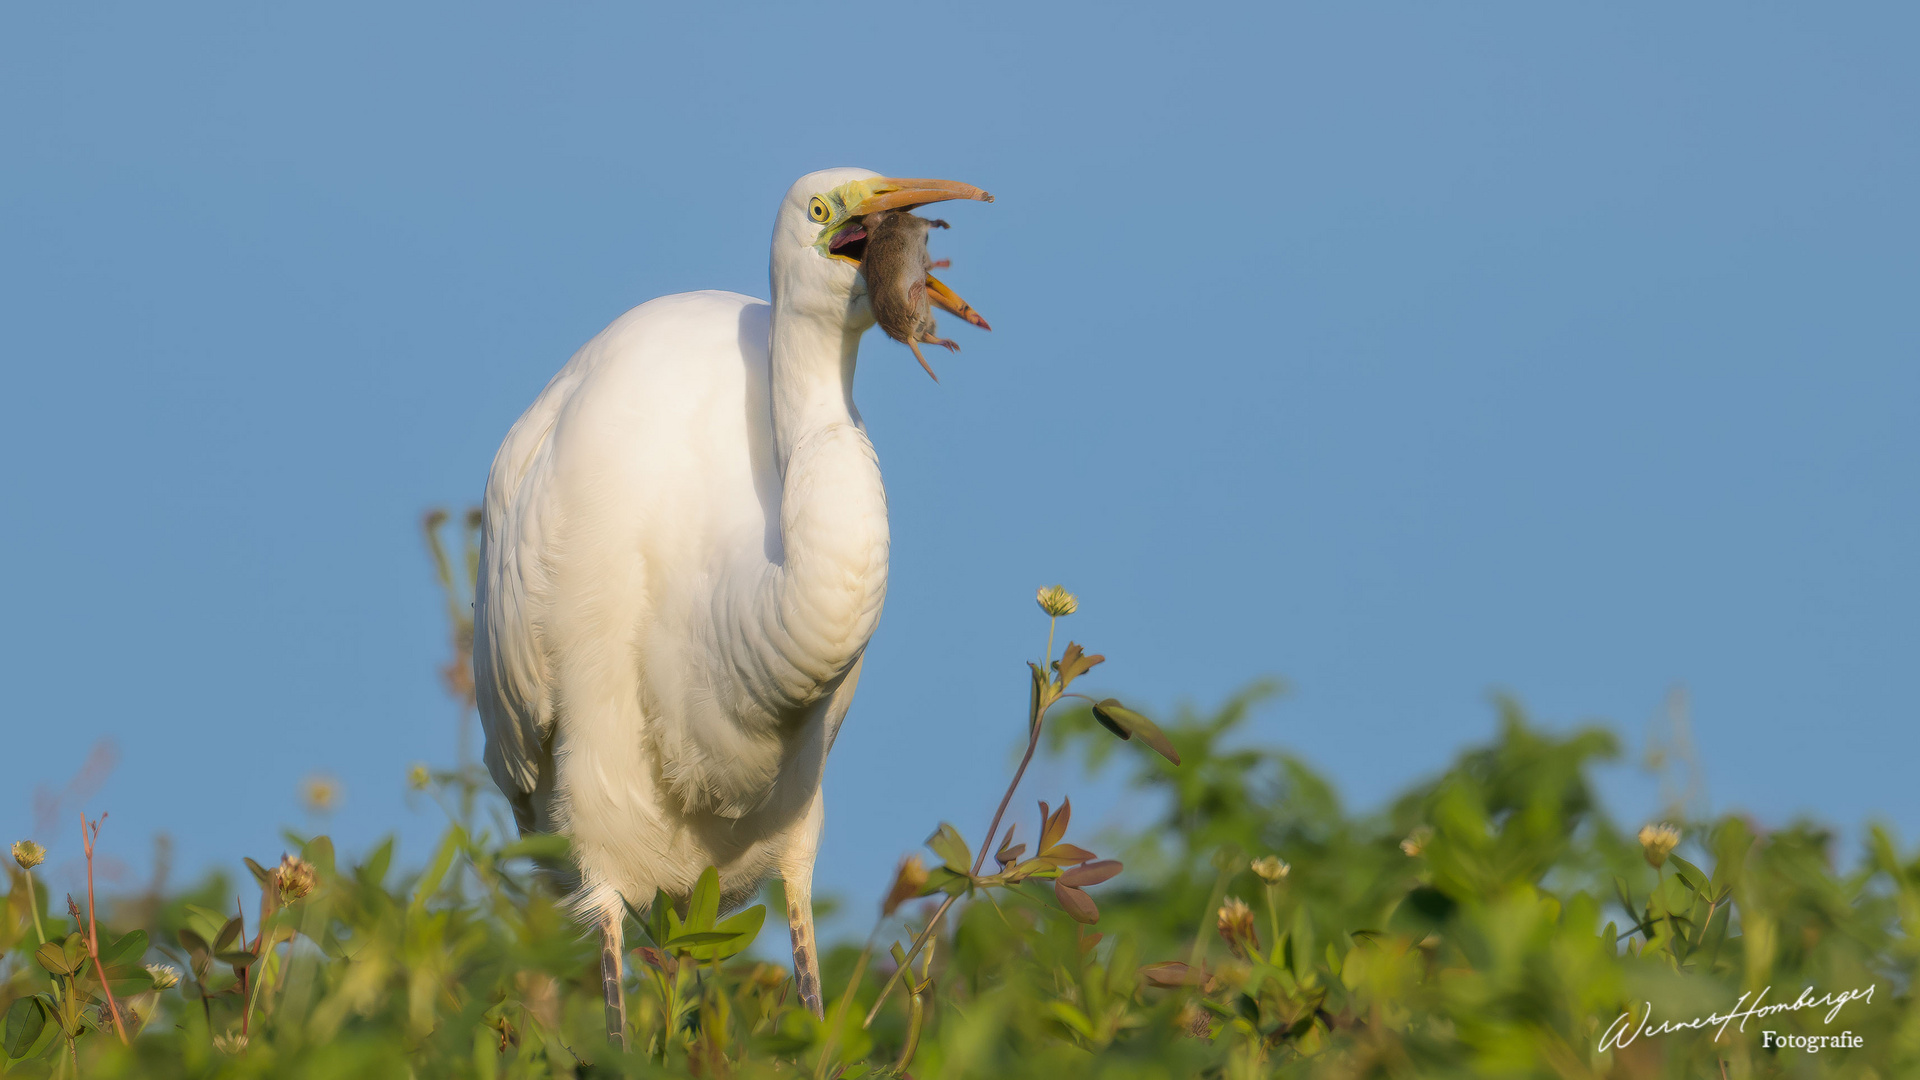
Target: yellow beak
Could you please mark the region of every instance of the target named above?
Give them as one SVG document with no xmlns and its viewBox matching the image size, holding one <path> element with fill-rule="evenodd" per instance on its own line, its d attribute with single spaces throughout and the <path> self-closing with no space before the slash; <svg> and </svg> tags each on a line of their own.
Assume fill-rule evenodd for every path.
<svg viewBox="0 0 1920 1080">
<path fill-rule="evenodd" d="M 994 197 L 984 190 L 962 182 L 921 178 L 877 178 L 866 182 L 873 194 L 850 211 L 855 215 L 863 215 L 882 210 L 906 210 L 940 201 L 965 200 L 992 202 Z M 986 319 L 949 287 L 929 274 L 927 278 L 928 299 L 937 306 L 984 330 L 992 329 Z"/>
<path fill-rule="evenodd" d="M 961 182 L 931 179 L 875 178 L 866 182 L 868 188 L 874 193 L 851 211 L 854 215 L 863 215 L 886 209 L 908 209 L 936 202 L 960 199 L 993 202 L 993 195 L 981 189 Z"/>
</svg>

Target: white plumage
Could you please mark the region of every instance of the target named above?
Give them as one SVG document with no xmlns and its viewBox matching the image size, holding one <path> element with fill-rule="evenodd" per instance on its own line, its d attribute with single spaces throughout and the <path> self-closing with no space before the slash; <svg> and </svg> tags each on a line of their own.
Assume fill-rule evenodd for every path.
<svg viewBox="0 0 1920 1080">
<path fill-rule="evenodd" d="M 523 829 L 569 836 L 579 877 L 565 881 L 577 912 L 599 923 L 618 957 L 621 899 L 643 908 L 658 888 L 683 897 L 707 865 L 718 866 L 726 904 L 749 897 L 770 872 L 785 878 L 801 995 L 819 1010 L 811 937 L 810 876 L 823 822 L 820 784 L 826 755 L 845 716 L 886 594 L 889 536 L 881 471 L 851 394 L 859 337 L 873 322 L 854 244 L 836 251 L 829 242 L 872 209 L 987 195 L 963 184 L 882 178 L 861 169 L 812 173 L 791 187 L 776 217 L 771 254 L 772 303 L 728 292 L 695 292 L 655 299 L 627 312 L 578 351 L 510 430 L 489 472 L 476 611 L 475 672 L 489 767 Z"/>
</svg>

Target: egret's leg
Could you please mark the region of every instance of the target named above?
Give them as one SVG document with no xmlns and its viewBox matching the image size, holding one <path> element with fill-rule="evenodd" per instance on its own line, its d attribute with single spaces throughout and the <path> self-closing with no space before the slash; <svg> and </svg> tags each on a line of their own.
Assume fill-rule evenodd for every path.
<svg viewBox="0 0 1920 1080">
<path fill-rule="evenodd" d="M 603 986 L 605 1017 L 609 1042 L 623 1050 L 627 1049 L 626 1022 L 622 968 L 623 940 L 623 913 L 617 909 L 614 913 L 604 917 L 600 925 L 601 943 L 600 967 Z"/>
<path fill-rule="evenodd" d="M 824 1018 L 818 961 L 811 907 L 810 881 L 804 878 L 797 881 L 790 879 L 784 883 L 793 952 L 796 983 L 802 1004 L 818 1017 Z"/>
<path fill-rule="evenodd" d="M 796 984 L 802 1004 L 818 1017 L 824 1018 L 824 1013 L 811 901 L 811 879 L 823 821 L 823 799 L 817 792 L 809 812 L 781 859 L 781 870 L 793 951 Z"/>
</svg>

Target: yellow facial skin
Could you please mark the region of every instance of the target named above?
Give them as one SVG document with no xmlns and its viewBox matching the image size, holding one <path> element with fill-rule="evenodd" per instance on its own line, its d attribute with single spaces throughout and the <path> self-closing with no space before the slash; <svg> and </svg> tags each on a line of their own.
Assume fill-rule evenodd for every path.
<svg viewBox="0 0 1920 1080">
<path fill-rule="evenodd" d="M 850 181 L 831 190 L 814 196 L 809 203 L 809 218 L 822 226 L 814 245 L 823 255 L 858 264 L 858 260 L 833 253 L 827 244 L 852 219 L 884 209 L 910 209 L 935 202 L 962 199 L 992 202 L 994 198 L 988 192 L 968 184 L 946 180 L 876 177 L 871 179 Z"/>
<path fill-rule="evenodd" d="M 823 255 L 858 265 L 858 260 L 832 252 L 828 246 L 830 239 L 853 218 L 862 215 L 849 208 L 858 208 L 874 197 L 873 182 L 856 180 L 841 185 L 829 191 L 813 197 L 809 204 L 809 218 L 822 226 L 814 245 Z"/>
</svg>

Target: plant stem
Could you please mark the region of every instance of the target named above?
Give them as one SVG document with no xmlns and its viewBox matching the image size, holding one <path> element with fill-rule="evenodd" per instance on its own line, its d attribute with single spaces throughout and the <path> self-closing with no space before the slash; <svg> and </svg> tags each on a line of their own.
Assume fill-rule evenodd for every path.
<svg viewBox="0 0 1920 1080">
<path fill-rule="evenodd" d="M 1280 888 L 1279 884 L 1267 883 L 1264 888 L 1269 916 L 1270 928 L 1272 935 L 1271 947 L 1277 949 L 1280 943 L 1280 931 L 1278 917 L 1278 895 Z"/>
<path fill-rule="evenodd" d="M 834 1005 L 827 1023 L 827 1033 L 815 1071 L 815 1080 L 823 1080 L 827 1073 L 848 1009 L 851 1005 L 854 993 L 864 976 L 867 967 L 870 962 L 880 925 L 876 925 L 860 954 L 846 988 L 838 1001 Z"/>
<path fill-rule="evenodd" d="M 885 985 L 862 1025 L 863 1029 L 870 1026 L 877 1016 L 878 1012 L 893 989 L 901 980 L 918 951 L 929 941 L 942 918 L 958 897 L 950 894 L 929 920 L 927 928 L 918 936 L 907 952 L 906 960 Z"/>
<path fill-rule="evenodd" d="M 34 925 L 40 944 L 44 945 L 47 941 L 42 925 L 33 883 L 33 877 L 30 870 L 24 872 L 26 883 L 29 906 L 32 916 Z"/>
<path fill-rule="evenodd" d="M 1012 780 L 997 808 L 985 838 L 976 857 L 972 872 L 977 875 L 981 869 L 988 853 L 992 848 L 994 838 L 1005 811 L 1036 751 L 1041 731 L 1041 725 L 1036 718 L 1030 737 L 1028 746 Z"/>
<path fill-rule="evenodd" d="M 1194 944 L 1190 954 L 1189 968 L 1196 973 L 1201 970 L 1209 940 L 1206 932 L 1209 920 L 1216 918 L 1215 913 L 1224 897 L 1233 873 L 1226 869 L 1221 869 L 1211 892 L 1209 900 L 1202 913 Z"/>
<path fill-rule="evenodd" d="M 1058 699 L 1050 687 L 1048 693 L 1039 700 L 1036 714 L 1030 718 L 1029 742 L 1019 765 L 994 814 L 987 833 L 980 846 L 971 871 L 973 875 L 978 875 L 993 844 L 1000 823 L 1038 747 L 1045 713 Z M 906 960 L 885 985 L 862 1025 L 869 1027 L 893 989 L 899 983 L 915 955 L 936 930 L 941 919 L 958 897 L 950 895 L 930 919 L 927 927 L 915 941 L 907 955 Z M 1052 660 L 1052 650 L 1057 617 L 1050 617 L 1046 660 L 1040 670 L 1045 673 Z"/>
<path fill-rule="evenodd" d="M 128 1040 L 118 1007 L 99 956 L 97 925 L 95 910 L 93 862 L 94 845 L 93 840 L 99 830 L 97 824 L 93 828 L 93 834 L 89 834 L 87 818 L 82 814 L 83 847 L 87 871 L 88 919 L 88 935 L 87 946 L 108 1005 L 109 1011 L 116 1033 L 123 1045 L 127 1044 Z"/>
<path fill-rule="evenodd" d="M 250 966 L 244 966 L 237 969 L 237 974 L 243 995 L 250 991 L 252 982 L 250 974 Z M 244 910 L 238 897 L 236 897 L 236 914 L 240 921 L 239 941 L 244 948 L 246 940 Z M 250 1017 L 251 1011 L 250 1007 L 243 1011 L 242 1038 L 250 1037 Z"/>
</svg>

